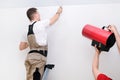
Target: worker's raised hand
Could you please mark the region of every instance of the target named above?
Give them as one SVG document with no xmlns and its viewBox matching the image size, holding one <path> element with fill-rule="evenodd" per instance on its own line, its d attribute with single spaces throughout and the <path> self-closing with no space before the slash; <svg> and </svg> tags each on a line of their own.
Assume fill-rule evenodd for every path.
<svg viewBox="0 0 120 80">
<path fill-rule="evenodd" d="M 116 33 L 116 29 L 115 25 L 110 25 L 108 26 L 108 30 L 109 30 L 114 33 L 115 31 Z"/>
<path fill-rule="evenodd" d="M 62 12 L 62 8 L 61 5 L 57 11 L 57 14 L 61 14 Z"/>
</svg>

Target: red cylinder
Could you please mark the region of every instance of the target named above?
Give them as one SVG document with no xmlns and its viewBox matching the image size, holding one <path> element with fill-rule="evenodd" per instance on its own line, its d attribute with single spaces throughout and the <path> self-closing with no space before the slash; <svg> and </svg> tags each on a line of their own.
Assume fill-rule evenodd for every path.
<svg viewBox="0 0 120 80">
<path fill-rule="evenodd" d="M 85 25 L 82 31 L 82 35 L 88 38 L 99 42 L 105 45 L 107 45 L 108 41 L 107 43 L 109 37 L 110 37 L 111 34 L 112 36 L 112 32 L 104 30 L 94 26 L 88 24 L 86 25 Z"/>
</svg>

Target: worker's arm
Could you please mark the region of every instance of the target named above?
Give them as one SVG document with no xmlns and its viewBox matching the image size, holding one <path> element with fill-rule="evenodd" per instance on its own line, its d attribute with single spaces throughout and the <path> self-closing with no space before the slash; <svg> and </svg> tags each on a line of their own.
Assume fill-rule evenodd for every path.
<svg viewBox="0 0 120 80">
<path fill-rule="evenodd" d="M 56 13 L 50 20 L 50 25 L 54 24 L 59 18 L 61 13 L 62 13 L 62 7 L 59 7 L 58 11 Z"/>
<path fill-rule="evenodd" d="M 96 79 L 98 78 L 96 77 L 100 74 L 99 67 L 99 58 L 100 52 L 96 47 L 95 45 L 95 51 L 96 51 L 93 59 L 92 70 L 93 74 L 95 78 Z"/>
<path fill-rule="evenodd" d="M 27 48 L 28 48 L 28 43 L 26 42 L 20 42 L 19 46 L 19 50 L 23 50 Z"/>
<path fill-rule="evenodd" d="M 109 25 L 108 28 L 110 30 L 114 33 L 116 40 L 116 41 L 118 48 L 120 54 L 120 36 L 115 26 L 113 25 Z"/>
</svg>

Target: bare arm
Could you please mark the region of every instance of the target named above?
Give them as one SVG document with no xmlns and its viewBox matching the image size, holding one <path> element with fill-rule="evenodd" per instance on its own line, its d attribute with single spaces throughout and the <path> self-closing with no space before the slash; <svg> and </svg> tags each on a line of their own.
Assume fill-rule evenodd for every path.
<svg viewBox="0 0 120 80">
<path fill-rule="evenodd" d="M 62 7 L 59 7 L 58 11 L 56 13 L 50 20 L 50 25 L 54 24 L 59 18 L 61 13 L 62 13 Z"/>
<path fill-rule="evenodd" d="M 116 40 L 116 41 L 118 48 L 120 54 L 120 36 L 115 26 L 113 25 L 109 25 L 108 28 L 110 30 L 114 33 Z"/>
<path fill-rule="evenodd" d="M 20 42 L 19 46 L 19 50 L 23 50 L 27 48 L 28 48 L 28 43 L 26 42 Z"/>
<path fill-rule="evenodd" d="M 100 51 L 95 47 L 96 52 L 95 53 L 93 60 L 92 69 L 93 74 L 96 80 L 98 78 L 96 77 L 100 74 L 99 69 L 99 59 Z"/>
</svg>

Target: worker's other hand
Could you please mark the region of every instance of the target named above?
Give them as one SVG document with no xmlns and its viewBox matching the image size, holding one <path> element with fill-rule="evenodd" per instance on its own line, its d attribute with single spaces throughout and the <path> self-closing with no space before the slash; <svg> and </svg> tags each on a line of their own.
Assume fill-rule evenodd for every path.
<svg viewBox="0 0 120 80">
<path fill-rule="evenodd" d="M 95 48 L 95 52 L 99 54 L 102 52 L 96 48 L 98 47 L 96 45 L 94 46 Z"/>
<path fill-rule="evenodd" d="M 61 6 L 60 6 L 57 11 L 57 13 L 61 14 L 63 9 L 62 8 Z"/>
<path fill-rule="evenodd" d="M 110 25 L 108 26 L 108 30 L 109 30 L 114 33 L 115 31 L 116 33 L 116 26 L 114 25 Z"/>
</svg>

